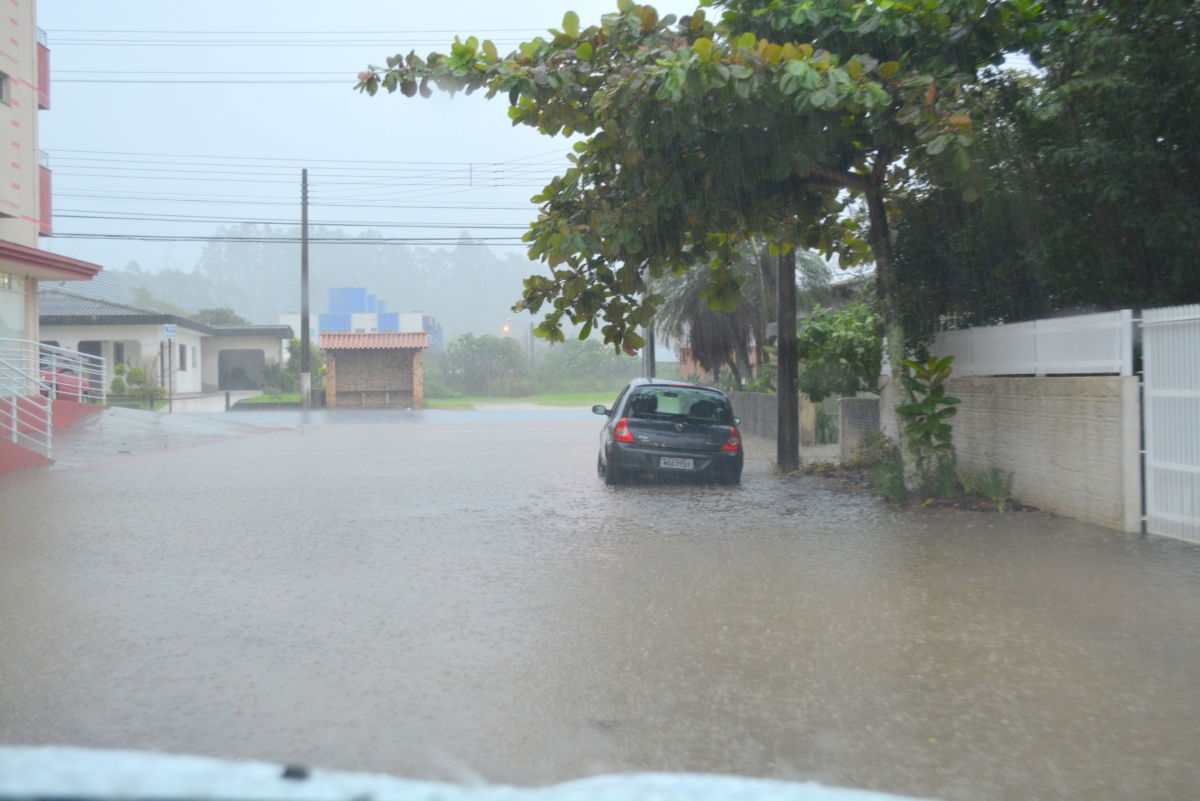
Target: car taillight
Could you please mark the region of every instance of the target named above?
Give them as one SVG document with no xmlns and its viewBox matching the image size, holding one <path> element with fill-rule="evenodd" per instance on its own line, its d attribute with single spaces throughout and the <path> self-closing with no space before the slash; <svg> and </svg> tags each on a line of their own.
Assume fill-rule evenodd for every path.
<svg viewBox="0 0 1200 801">
<path fill-rule="evenodd" d="M 730 427 L 730 432 L 722 449 L 726 451 L 740 451 L 741 442 L 740 435 L 736 427 Z"/>
<path fill-rule="evenodd" d="M 613 440 L 619 442 L 629 442 L 631 443 L 635 441 L 627 422 L 627 418 L 622 418 L 615 427 L 613 433 Z"/>
</svg>

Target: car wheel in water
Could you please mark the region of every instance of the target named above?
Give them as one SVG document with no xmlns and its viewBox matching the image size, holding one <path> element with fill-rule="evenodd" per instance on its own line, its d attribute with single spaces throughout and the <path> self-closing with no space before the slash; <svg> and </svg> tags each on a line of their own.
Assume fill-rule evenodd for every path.
<svg viewBox="0 0 1200 801">
<path fill-rule="evenodd" d="M 598 464 L 597 466 L 598 472 L 603 479 L 606 485 L 611 486 L 619 485 L 624 483 L 624 475 L 619 469 L 610 464 L 605 466 L 598 457 Z"/>
<path fill-rule="evenodd" d="M 720 473 L 718 477 L 718 483 L 725 485 L 738 485 L 740 482 L 741 474 L 740 470 L 735 472 L 728 472 Z"/>
</svg>

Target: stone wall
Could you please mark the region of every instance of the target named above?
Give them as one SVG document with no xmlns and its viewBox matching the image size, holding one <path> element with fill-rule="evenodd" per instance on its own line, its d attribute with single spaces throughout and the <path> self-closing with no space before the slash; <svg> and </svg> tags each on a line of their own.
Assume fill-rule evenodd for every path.
<svg viewBox="0 0 1200 801">
<path fill-rule="evenodd" d="M 1013 494 L 1022 501 L 1048 511 L 1123 531 L 1141 531 L 1140 419 L 1137 377 L 1104 376 L 1015 378 L 997 377 L 951 379 L 947 393 L 962 400 L 958 413 L 951 421 L 959 467 L 972 472 L 994 467 L 1014 473 Z M 883 430 L 896 439 L 895 414 L 881 414 Z M 896 404 L 891 387 L 885 385 L 880 409 L 892 409 Z"/>
<path fill-rule="evenodd" d="M 326 373 L 327 401 L 329 406 L 419 406 L 423 399 L 423 382 L 419 373 L 421 362 L 420 352 L 406 349 L 361 349 L 328 351 Z"/>
</svg>

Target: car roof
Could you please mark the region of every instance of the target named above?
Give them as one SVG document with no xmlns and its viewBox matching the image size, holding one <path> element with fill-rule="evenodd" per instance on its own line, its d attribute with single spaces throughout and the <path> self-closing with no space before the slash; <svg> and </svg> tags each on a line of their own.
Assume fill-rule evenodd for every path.
<svg viewBox="0 0 1200 801">
<path fill-rule="evenodd" d="M 724 392 L 718 388 L 711 385 L 685 381 L 681 380 L 639 377 L 632 380 L 629 385 L 630 389 L 645 387 L 652 387 L 659 386 L 695 389 L 703 390 L 716 393 L 724 396 Z"/>
</svg>

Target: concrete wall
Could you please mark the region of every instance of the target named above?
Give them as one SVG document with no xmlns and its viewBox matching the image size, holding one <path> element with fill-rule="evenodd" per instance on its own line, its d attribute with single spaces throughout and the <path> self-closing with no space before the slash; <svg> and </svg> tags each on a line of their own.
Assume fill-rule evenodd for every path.
<svg viewBox="0 0 1200 801">
<path fill-rule="evenodd" d="M 878 399 L 839 398 L 838 403 L 839 439 L 841 461 L 845 463 L 851 461 L 856 457 L 859 444 L 867 434 L 880 430 L 880 404 Z"/>
<path fill-rule="evenodd" d="M 742 419 L 742 423 L 739 427 L 745 434 L 770 439 L 776 439 L 778 423 L 777 395 L 773 394 L 749 392 L 731 392 L 729 396 L 733 404 L 735 415 Z M 817 414 L 820 409 L 820 404 L 814 404 L 804 394 L 800 394 L 798 407 L 799 417 L 800 444 L 807 447 L 816 444 L 815 431 Z"/>
<path fill-rule="evenodd" d="M 778 414 L 777 409 L 777 396 L 772 394 L 749 392 L 735 392 L 729 393 L 733 406 L 735 415 L 743 420 L 739 427 L 744 434 L 774 440 L 777 435 Z"/>
<path fill-rule="evenodd" d="M 960 468 L 980 471 L 994 466 L 1014 473 L 1013 494 L 1021 500 L 1048 511 L 1123 531 L 1141 531 L 1140 417 L 1137 377 L 1102 376 L 1098 377 L 962 378 L 948 381 L 948 394 L 962 399 L 958 414 L 950 421 Z M 896 405 L 891 387 L 885 386 L 881 405 L 883 430 L 896 438 L 895 415 L 887 412 Z"/>
</svg>

